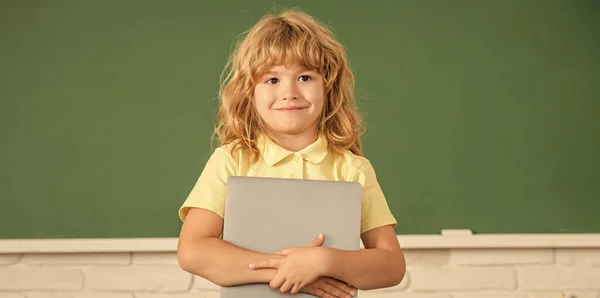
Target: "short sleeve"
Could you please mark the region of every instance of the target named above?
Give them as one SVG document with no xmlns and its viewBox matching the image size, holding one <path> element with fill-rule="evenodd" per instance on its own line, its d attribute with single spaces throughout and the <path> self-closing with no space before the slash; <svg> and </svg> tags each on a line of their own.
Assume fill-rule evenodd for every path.
<svg viewBox="0 0 600 298">
<path fill-rule="evenodd" d="M 218 147 L 210 157 L 193 188 L 185 201 L 179 210 L 179 217 L 183 222 L 191 208 L 201 208 L 212 211 L 223 218 L 224 211 L 226 184 L 228 177 L 234 175 L 235 171 L 235 165 L 231 156 L 224 147 Z"/>
<path fill-rule="evenodd" d="M 377 180 L 376 174 L 370 162 L 366 161 L 359 166 L 353 180 L 360 183 L 363 187 L 362 202 L 361 233 L 368 231 L 381 226 L 390 225 L 396 226 L 397 222 L 390 210 L 385 197 Z"/>
</svg>

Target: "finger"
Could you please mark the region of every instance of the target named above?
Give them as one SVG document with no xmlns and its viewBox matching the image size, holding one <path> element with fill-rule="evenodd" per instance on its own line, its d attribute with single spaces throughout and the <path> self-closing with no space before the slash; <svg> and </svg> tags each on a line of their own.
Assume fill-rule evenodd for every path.
<svg viewBox="0 0 600 298">
<path fill-rule="evenodd" d="M 325 292 L 324 291 L 321 297 L 324 298 L 338 298 L 342 296 L 340 296 L 332 295 L 332 294 Z"/>
<path fill-rule="evenodd" d="M 295 294 L 299 292 L 304 288 L 312 284 L 313 283 L 299 282 L 301 283 L 297 283 L 293 288 L 292 287 L 291 294 Z"/>
<path fill-rule="evenodd" d="M 314 247 L 321 246 L 323 244 L 324 240 L 324 236 L 321 232 L 318 237 L 314 240 L 310 242 L 310 243 L 305 246 L 307 247 Z"/>
<path fill-rule="evenodd" d="M 300 288 L 300 292 L 308 294 L 315 296 L 320 296 L 317 293 L 317 288 L 313 285 L 315 284 L 311 284 L 303 288 Z"/>
<path fill-rule="evenodd" d="M 283 255 L 287 255 L 294 249 L 292 248 L 287 248 L 283 249 L 277 252 L 276 254 Z"/>
<path fill-rule="evenodd" d="M 318 297 L 325 298 L 327 294 L 322 289 L 316 288 L 318 289 L 312 289 L 308 291 L 305 292 L 308 294 L 310 294 Z"/>
<path fill-rule="evenodd" d="M 280 275 L 276 275 L 273 279 L 269 284 L 272 289 L 277 289 L 281 287 L 284 283 L 285 282 L 285 278 L 284 277 Z"/>
<path fill-rule="evenodd" d="M 326 278 L 325 281 L 327 283 L 334 286 L 339 289 L 345 293 L 350 294 L 348 295 L 354 296 L 355 292 L 353 288 L 347 284 L 336 279 L 332 278 Z"/>
<path fill-rule="evenodd" d="M 350 294 L 345 293 L 340 289 L 328 283 L 326 283 L 321 287 L 323 291 L 335 297 L 344 297 Z"/>
<path fill-rule="evenodd" d="M 249 266 L 250 269 L 271 268 L 279 268 L 280 260 L 276 259 L 268 259 L 270 260 L 261 261 L 253 263 L 252 262 Z"/>
<path fill-rule="evenodd" d="M 312 294 L 318 297 L 325 298 L 339 298 L 336 296 L 334 296 L 322 290 L 323 289 L 318 289 L 314 290 L 314 293 L 310 293 L 308 294 Z"/>
<path fill-rule="evenodd" d="M 280 287 L 280 291 L 283 293 L 289 292 L 292 288 L 293 288 L 294 284 L 292 281 L 288 280 Z"/>
<path fill-rule="evenodd" d="M 298 284 L 297 284 L 293 286 L 290 292 L 290 294 L 293 294 L 291 295 L 298 293 L 302 287 Z"/>
</svg>

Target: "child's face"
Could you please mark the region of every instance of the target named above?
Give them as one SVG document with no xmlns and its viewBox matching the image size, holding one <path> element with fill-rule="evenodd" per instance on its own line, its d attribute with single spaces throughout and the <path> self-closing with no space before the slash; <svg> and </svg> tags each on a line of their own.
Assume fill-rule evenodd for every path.
<svg viewBox="0 0 600 298">
<path fill-rule="evenodd" d="M 283 65 L 277 65 L 271 68 L 269 73 L 261 78 L 254 89 L 254 96 L 255 106 L 260 116 L 267 126 L 274 132 L 280 134 L 294 135 L 308 133 L 317 133 L 318 121 L 324 105 L 325 95 L 323 78 L 319 73 L 308 70 L 301 65 L 295 64 L 287 68 Z"/>
</svg>

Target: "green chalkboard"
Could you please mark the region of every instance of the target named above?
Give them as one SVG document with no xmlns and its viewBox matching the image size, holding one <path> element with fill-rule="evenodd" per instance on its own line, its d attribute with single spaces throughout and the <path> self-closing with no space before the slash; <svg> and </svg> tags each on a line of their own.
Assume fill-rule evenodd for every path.
<svg viewBox="0 0 600 298">
<path fill-rule="evenodd" d="M 299 7 L 332 26 L 346 47 L 357 78 L 357 95 L 369 129 L 363 143 L 398 222 L 398 234 L 432 234 L 446 228 L 467 228 L 479 233 L 600 233 L 600 7 L 597 1 L 271 1 L 119 0 L 75 1 L 0 1 L 0 238 L 177 237 L 180 225 L 176 210 L 189 193 L 211 151 L 210 137 L 216 108 L 219 77 L 235 38 L 274 7 Z"/>
</svg>

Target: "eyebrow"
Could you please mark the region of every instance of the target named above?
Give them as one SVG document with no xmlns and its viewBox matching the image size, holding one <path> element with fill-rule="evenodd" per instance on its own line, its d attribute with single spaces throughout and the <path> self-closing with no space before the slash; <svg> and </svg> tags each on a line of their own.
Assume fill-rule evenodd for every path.
<svg viewBox="0 0 600 298">
<path fill-rule="evenodd" d="M 306 68 L 302 68 L 298 70 L 297 73 L 307 72 L 307 71 L 311 72 L 315 72 L 316 71 Z M 281 72 L 270 70 L 265 74 L 270 75 L 277 75 Z"/>
</svg>

